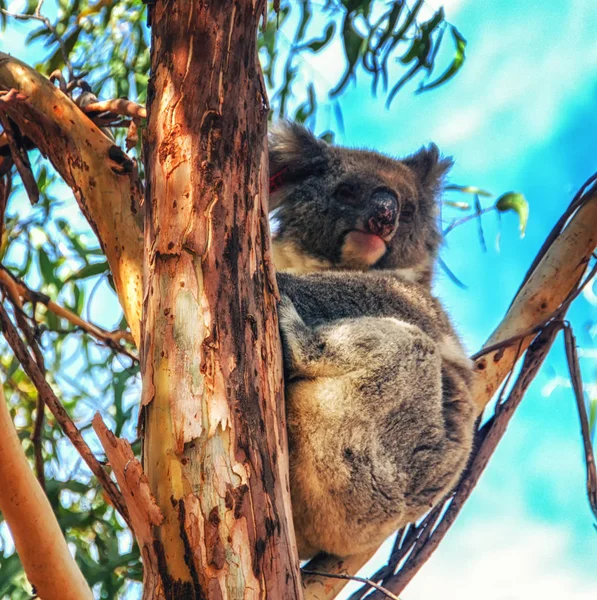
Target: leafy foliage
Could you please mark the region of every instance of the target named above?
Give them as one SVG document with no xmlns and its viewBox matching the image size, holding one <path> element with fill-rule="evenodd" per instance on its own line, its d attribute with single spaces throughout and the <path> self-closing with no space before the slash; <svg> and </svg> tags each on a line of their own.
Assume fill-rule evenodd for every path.
<svg viewBox="0 0 597 600">
<path fill-rule="evenodd" d="M 331 102 L 338 127 L 343 128 L 340 100 L 349 85 L 362 76 L 368 78 L 373 93 L 384 93 L 389 106 L 408 81 L 419 80 L 418 92 L 433 89 L 451 79 L 463 65 L 466 42 L 454 26 L 445 21 L 443 10 L 432 11 L 420 0 L 414 2 L 370 0 L 326 0 L 324 4 L 308 0 L 282 1 L 278 13 L 270 9 L 258 40 L 265 80 L 271 97 L 271 118 L 287 117 L 314 124 L 320 102 Z M 38 156 L 32 160 L 40 192 L 40 202 L 31 208 L 20 183 L 12 188 L 0 248 L 2 264 L 35 291 L 39 291 L 81 317 L 109 329 L 127 327 L 111 285 L 107 264 L 97 241 L 66 188 Z M 38 0 L 27 0 L 18 20 L 20 28 L 28 27 L 27 44 L 36 49 L 37 69 L 48 75 L 58 69 L 69 78 L 84 78 L 99 98 L 125 97 L 145 103 L 150 61 L 146 6 L 139 0 L 46 0 L 40 16 Z M 122 598 L 141 577 L 138 552 L 120 518 L 105 500 L 95 481 L 64 438 L 53 419 L 48 416 L 41 431 L 46 490 L 64 533 L 76 551 L 76 559 L 98 598 Z M 58 396 L 99 456 L 102 452 L 90 430 L 90 418 L 99 409 L 117 435 L 135 440 L 139 386 L 137 365 L 84 333 L 40 303 L 25 305 L 44 353 L 48 376 Z M 36 416 L 37 392 L 2 340 L 0 362 L 8 404 L 28 456 L 34 465 L 34 446 L 30 439 Z M 4 525 L 0 524 L 0 598 L 29 598 L 31 593 Z M 309 65 L 312 57 L 327 57 L 344 67 L 340 77 L 332 82 Z M 0 10 L 0 24 L 6 36 L 18 21 Z M 453 55 L 436 75 L 434 67 L 445 45 Z M 116 140 L 122 142 L 125 134 L 118 129 Z M 0 0 L 0 9 L 7 10 L 6 0 Z M 133 151 L 139 156 L 140 142 Z M 443 38 L 451 40 L 453 51 Z"/>
</svg>

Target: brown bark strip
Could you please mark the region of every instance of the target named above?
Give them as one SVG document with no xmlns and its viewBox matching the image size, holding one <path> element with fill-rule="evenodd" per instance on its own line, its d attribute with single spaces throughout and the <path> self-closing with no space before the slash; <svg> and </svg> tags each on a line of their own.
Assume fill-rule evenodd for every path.
<svg viewBox="0 0 597 600">
<path fill-rule="evenodd" d="M 256 30 L 266 2 L 245 0 L 225 5 L 215 2 L 155 3 L 152 19 L 152 77 L 148 95 L 146 232 L 146 279 L 142 357 L 144 421 L 144 467 L 165 522 L 156 530 L 170 583 L 163 595 L 174 598 L 184 588 L 191 598 L 300 598 L 300 580 L 290 516 L 281 360 L 271 279 L 266 267 L 264 240 L 269 239 L 265 198 L 267 193 L 266 122 L 256 52 Z M 161 597 L 146 589 L 145 598 Z"/>
<path fill-rule="evenodd" d="M 120 492 L 96 458 L 79 431 L 70 416 L 61 404 L 36 363 L 26 349 L 16 329 L 12 323 L 4 307 L 0 303 L 0 326 L 8 343 L 11 347 L 17 359 L 32 382 L 61 427 L 65 434 L 73 444 L 87 465 L 103 487 L 112 504 L 128 524 L 130 521 L 127 509 Z"/>
<path fill-rule="evenodd" d="M 44 492 L 32 473 L 12 422 L 4 396 L 3 387 L 0 382 L 0 457 L 0 510 L 9 527 L 18 554 L 28 579 L 35 586 L 38 597 L 47 600 L 91 600 L 93 596 L 83 576 L 71 555 L 52 508 Z"/>
<path fill-rule="evenodd" d="M 101 443 L 123 495 L 124 500 L 130 515 L 130 524 L 140 549 L 144 565 L 144 587 L 151 589 L 161 589 L 161 580 L 157 572 L 153 571 L 150 567 L 158 562 L 154 555 L 156 551 L 154 544 L 153 527 L 162 524 L 163 516 L 151 493 L 146 476 L 143 472 L 141 465 L 135 457 L 130 444 L 125 440 L 117 438 L 106 426 L 98 412 L 92 420 L 92 426 Z"/>
<path fill-rule="evenodd" d="M 143 237 L 140 209 L 142 192 L 133 163 L 76 105 L 73 101 L 45 77 L 15 58 L 0 52 L 0 89 L 14 89 L 27 99 L 2 107 L 3 111 L 16 125 L 23 136 L 32 141 L 50 161 L 71 188 L 82 211 L 97 234 L 113 275 L 116 289 L 135 342 L 139 344 L 142 297 Z"/>
</svg>

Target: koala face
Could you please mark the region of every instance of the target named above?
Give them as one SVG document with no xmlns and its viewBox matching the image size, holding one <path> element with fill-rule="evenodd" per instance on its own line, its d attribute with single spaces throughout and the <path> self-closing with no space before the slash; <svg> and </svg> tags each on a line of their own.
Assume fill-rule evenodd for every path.
<svg viewBox="0 0 597 600">
<path fill-rule="evenodd" d="M 274 260 L 278 269 L 301 273 L 330 269 L 367 270 L 371 268 L 401 270 L 404 276 L 417 281 L 428 282 L 440 238 L 437 223 L 437 199 L 443 176 L 453 163 L 447 159 L 440 159 L 438 148 L 432 145 L 403 160 L 397 160 L 375 152 L 331 146 L 314 136 L 305 128 L 297 124 L 283 123 L 270 133 L 269 147 L 270 179 L 270 209 L 274 209 L 278 227 L 274 240 Z"/>
</svg>

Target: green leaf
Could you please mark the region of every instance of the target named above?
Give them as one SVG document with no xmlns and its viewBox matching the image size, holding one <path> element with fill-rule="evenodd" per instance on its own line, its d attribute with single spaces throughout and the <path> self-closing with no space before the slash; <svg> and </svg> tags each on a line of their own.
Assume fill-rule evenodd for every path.
<svg viewBox="0 0 597 600">
<path fill-rule="evenodd" d="M 98 275 L 102 275 L 109 270 L 109 266 L 107 261 L 102 261 L 104 262 L 100 262 L 87 265 L 76 272 L 72 274 L 66 278 L 65 282 L 84 279 Z"/>
<path fill-rule="evenodd" d="M 469 203 L 460 201 L 443 201 L 443 204 L 461 210 L 470 210 L 471 206 Z"/>
<path fill-rule="evenodd" d="M 518 215 L 519 221 L 519 228 L 522 239 L 525 235 L 529 212 L 529 206 L 527 201 L 523 194 L 515 192 L 509 192 L 502 195 L 496 202 L 495 206 L 498 211 L 503 212 L 512 210 Z"/>
<path fill-rule="evenodd" d="M 58 283 L 57 279 L 55 276 L 54 271 L 56 266 L 54 262 L 52 262 L 44 248 L 40 247 L 38 251 L 39 263 L 40 271 L 45 283 Z"/>
<path fill-rule="evenodd" d="M 54 53 L 47 62 L 44 68 L 50 73 L 57 69 L 61 69 L 65 66 L 61 48 L 59 44 Z M 65 50 L 68 57 L 71 54 L 82 30 L 81 27 L 77 26 L 67 36 L 63 36 L 63 41 Z"/>
<path fill-rule="evenodd" d="M 315 39 L 305 45 L 300 49 L 304 48 L 308 49 L 316 53 L 323 49 L 331 40 L 334 34 L 335 30 L 335 23 L 329 23 L 325 29 L 324 34 L 321 38 Z"/>
<path fill-rule="evenodd" d="M 483 210 L 479 198 L 478 194 L 475 194 L 475 213 L 477 220 L 479 240 L 482 248 L 484 252 L 487 252 L 487 248 L 483 229 L 482 222 L 482 216 Z"/>
<path fill-rule="evenodd" d="M 4 597 L 11 589 L 14 579 L 22 570 L 21 564 L 18 556 L 15 552 L 6 558 L 2 557 L 0 564 L 0 597 Z"/>
<path fill-rule="evenodd" d="M 444 190 L 449 191 L 457 191 L 463 193 L 478 195 L 484 197 L 491 197 L 494 195 L 489 192 L 475 186 L 464 186 L 453 184 L 444 186 Z"/>
<path fill-rule="evenodd" d="M 323 140 L 329 144 L 333 144 L 335 136 L 334 132 L 330 131 L 325 131 L 319 138 Z"/>
<path fill-rule="evenodd" d="M 455 54 L 451 64 L 442 75 L 432 82 L 428 84 L 420 86 L 416 93 L 418 93 L 436 88 L 450 79 L 458 72 L 464 63 L 465 59 L 465 50 L 467 42 L 454 26 L 450 26 L 451 32 L 456 45 Z"/>
<path fill-rule="evenodd" d="M 350 79 L 354 77 L 357 62 L 360 55 L 365 46 L 366 39 L 355 29 L 351 16 L 347 14 L 344 19 L 342 34 L 342 38 L 346 59 L 348 63 L 345 73 L 340 82 L 329 94 L 331 98 L 338 95 L 346 86 Z"/>
</svg>

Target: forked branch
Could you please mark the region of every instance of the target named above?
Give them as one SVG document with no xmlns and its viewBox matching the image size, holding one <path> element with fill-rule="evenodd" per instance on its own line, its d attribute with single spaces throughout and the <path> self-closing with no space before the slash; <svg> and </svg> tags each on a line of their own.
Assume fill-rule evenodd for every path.
<svg viewBox="0 0 597 600">
<path fill-rule="evenodd" d="M 83 213 L 96 233 L 110 266 L 116 289 L 135 343 L 139 345 L 142 295 L 143 250 L 142 193 L 134 162 L 99 129 L 69 97 L 38 72 L 15 58 L 0 52 L 0 90 L 14 90 L 26 99 L 0 108 L 18 128 L 22 136 L 47 156 L 66 183 L 70 186 Z"/>
</svg>

